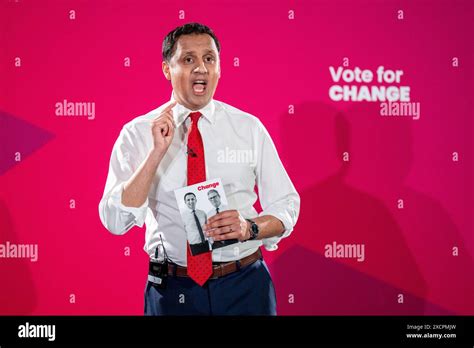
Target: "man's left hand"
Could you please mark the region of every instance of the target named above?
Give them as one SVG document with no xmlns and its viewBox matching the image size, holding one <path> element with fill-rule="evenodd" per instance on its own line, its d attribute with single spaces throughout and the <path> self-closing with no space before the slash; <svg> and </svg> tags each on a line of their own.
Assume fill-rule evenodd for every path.
<svg viewBox="0 0 474 348">
<path fill-rule="evenodd" d="M 207 236 L 212 237 L 214 241 L 218 241 L 232 239 L 237 239 L 242 242 L 250 238 L 250 231 L 249 224 L 237 210 L 228 210 L 219 213 L 209 218 L 208 223 L 204 225 L 204 230 Z"/>
</svg>

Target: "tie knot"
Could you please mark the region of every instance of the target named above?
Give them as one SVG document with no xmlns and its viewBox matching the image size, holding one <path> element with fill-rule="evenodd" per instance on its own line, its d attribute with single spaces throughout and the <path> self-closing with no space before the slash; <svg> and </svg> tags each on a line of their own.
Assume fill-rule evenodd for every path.
<svg viewBox="0 0 474 348">
<path fill-rule="evenodd" d="M 197 124 L 197 120 L 198 121 L 202 114 L 199 112 L 191 112 L 193 113 L 189 113 L 191 114 L 189 115 L 193 124 Z"/>
</svg>

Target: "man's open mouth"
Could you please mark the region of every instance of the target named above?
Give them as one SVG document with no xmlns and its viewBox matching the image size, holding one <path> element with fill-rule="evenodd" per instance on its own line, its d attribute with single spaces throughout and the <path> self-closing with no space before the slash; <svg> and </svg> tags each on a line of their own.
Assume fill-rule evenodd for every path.
<svg viewBox="0 0 474 348">
<path fill-rule="evenodd" d="M 206 90 L 207 82 L 206 80 L 195 80 L 192 85 L 193 89 L 193 90 L 195 93 L 196 94 L 204 94 L 205 90 Z"/>
</svg>

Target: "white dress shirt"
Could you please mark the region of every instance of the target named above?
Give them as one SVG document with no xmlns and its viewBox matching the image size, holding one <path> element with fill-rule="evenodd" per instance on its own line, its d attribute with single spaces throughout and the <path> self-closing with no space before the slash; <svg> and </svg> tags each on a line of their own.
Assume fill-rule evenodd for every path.
<svg viewBox="0 0 474 348">
<path fill-rule="evenodd" d="M 209 210 L 207 214 L 208 219 L 209 218 L 217 214 L 216 207 L 213 207 L 213 209 Z M 224 211 L 229 210 L 228 206 L 223 204 L 221 204 L 218 208 L 220 213 Z"/>
<path fill-rule="evenodd" d="M 258 216 L 271 215 L 282 221 L 285 230 L 281 236 L 237 243 L 211 251 L 214 262 L 224 262 L 240 259 L 253 253 L 263 244 L 267 250 L 275 250 L 280 239 L 289 235 L 292 231 L 299 214 L 300 198 L 280 160 L 273 142 L 267 131 L 258 118 L 222 102 L 213 100 L 200 110 L 202 116 L 197 124 L 202 136 L 205 154 L 206 180 L 221 178 L 227 198 L 228 207 L 239 211 L 244 218 L 254 218 Z M 103 196 L 99 205 L 99 212 L 102 223 L 113 234 L 122 235 L 136 225 L 141 227 L 146 223 L 145 250 L 151 257 L 159 244 L 161 235 L 166 252 L 171 261 L 186 267 L 186 244 L 187 238 L 173 190 L 186 186 L 187 182 L 187 138 L 190 122 L 188 115 L 192 111 L 177 103 L 173 108 L 173 115 L 176 126 L 174 137 L 158 168 L 147 198 L 143 205 L 137 208 L 124 206 L 121 201 L 123 187 L 137 169 L 153 147 L 153 141 L 150 123 L 160 114 L 164 105 L 142 116 L 137 117 L 124 126 L 112 150 L 108 175 Z M 263 210 L 259 215 L 253 206 L 257 198 L 254 185 L 258 186 L 260 204 Z"/>
<path fill-rule="evenodd" d="M 183 221 L 184 227 L 187 233 L 187 237 L 190 244 L 196 244 L 203 243 L 209 239 L 204 235 L 204 241 L 201 240 L 201 236 L 199 232 L 194 215 L 193 210 L 189 210 L 184 212 L 183 217 Z M 197 218 L 203 231 L 204 229 L 203 225 L 207 223 L 207 217 L 205 212 L 201 210 L 196 209 L 195 212 Z M 203 233 L 204 234 L 204 230 Z"/>
</svg>

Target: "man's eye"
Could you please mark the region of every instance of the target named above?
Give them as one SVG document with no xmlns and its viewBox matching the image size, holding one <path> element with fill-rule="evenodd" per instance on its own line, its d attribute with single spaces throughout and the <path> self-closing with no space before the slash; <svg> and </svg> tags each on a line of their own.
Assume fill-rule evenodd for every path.
<svg viewBox="0 0 474 348">
<path fill-rule="evenodd" d="M 190 57 L 188 57 L 184 59 L 186 63 L 191 63 L 192 62 L 192 58 Z"/>
<path fill-rule="evenodd" d="M 210 62 L 214 61 L 214 57 L 210 56 L 206 58 L 206 61 Z"/>
</svg>

